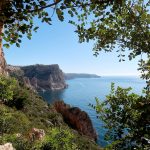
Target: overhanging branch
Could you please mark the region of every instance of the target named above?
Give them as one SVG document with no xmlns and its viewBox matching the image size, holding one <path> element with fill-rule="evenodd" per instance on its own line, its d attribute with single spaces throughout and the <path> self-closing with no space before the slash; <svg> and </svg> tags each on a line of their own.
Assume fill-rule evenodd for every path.
<svg viewBox="0 0 150 150">
<path fill-rule="evenodd" d="M 44 9 L 54 6 L 55 6 L 63 0 L 59 0 L 53 3 L 42 7 L 38 9 L 35 9 L 28 12 L 30 13 L 43 10 Z"/>
</svg>

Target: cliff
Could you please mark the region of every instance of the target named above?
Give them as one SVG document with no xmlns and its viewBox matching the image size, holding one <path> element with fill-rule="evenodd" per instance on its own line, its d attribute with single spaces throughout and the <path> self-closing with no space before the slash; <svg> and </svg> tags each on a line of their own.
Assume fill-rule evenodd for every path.
<svg viewBox="0 0 150 150">
<path fill-rule="evenodd" d="M 66 104 L 62 101 L 58 101 L 54 103 L 54 106 L 57 112 L 62 114 L 63 117 L 65 122 L 71 127 L 79 132 L 81 135 L 85 135 L 86 136 L 92 140 L 96 141 L 97 139 L 97 135 L 95 129 L 94 129 L 90 118 L 87 113 L 81 110 L 80 108 L 76 107 L 70 107 L 70 105 Z"/>
<path fill-rule="evenodd" d="M 64 75 L 62 71 L 57 64 L 55 65 L 35 65 L 18 67 L 12 66 L 7 66 L 7 70 L 8 70 L 11 76 L 14 76 L 20 79 L 21 78 L 22 78 L 25 84 L 32 89 L 39 91 L 48 90 L 58 90 L 63 89 L 67 87 L 67 84 L 65 82 Z"/>
<path fill-rule="evenodd" d="M 64 75 L 66 80 L 68 80 L 78 78 L 100 78 L 100 76 L 93 74 L 79 73 L 65 73 Z"/>
</svg>

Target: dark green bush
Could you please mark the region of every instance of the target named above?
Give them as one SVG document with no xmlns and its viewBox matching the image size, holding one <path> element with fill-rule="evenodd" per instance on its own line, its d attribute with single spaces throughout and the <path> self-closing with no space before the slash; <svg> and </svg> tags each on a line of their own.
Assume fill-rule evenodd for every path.
<svg viewBox="0 0 150 150">
<path fill-rule="evenodd" d="M 24 133 L 28 131 L 30 127 L 30 122 L 26 115 L 23 113 L 18 111 L 14 111 L 14 110 L 6 106 L 2 105 L 0 105 L 0 134 L 2 135 L 6 133 L 9 134 L 18 133 L 22 133 L 20 134 Z"/>
<path fill-rule="evenodd" d="M 14 91 L 13 100 L 11 101 L 6 102 L 5 104 L 11 107 L 15 107 L 19 110 L 23 108 L 25 104 L 25 100 L 26 102 L 28 98 L 28 93 L 26 89 L 22 87 L 22 88 L 18 86 L 14 89 Z"/>
</svg>

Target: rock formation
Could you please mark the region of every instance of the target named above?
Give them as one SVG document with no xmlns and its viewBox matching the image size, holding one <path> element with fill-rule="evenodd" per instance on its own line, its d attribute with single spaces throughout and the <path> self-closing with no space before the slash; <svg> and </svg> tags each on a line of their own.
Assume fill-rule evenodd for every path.
<svg viewBox="0 0 150 150">
<path fill-rule="evenodd" d="M 3 24 L 0 20 L 0 74 L 7 74 L 6 71 L 5 67 L 6 69 L 6 62 L 4 56 L 2 45 L 2 38 L 3 28 Z M 2 6 L 4 2 L 3 0 L 1 3 L 0 1 L 0 11 L 2 8 Z"/>
<path fill-rule="evenodd" d="M 3 31 L 4 27 L 3 29 L 4 25 L 4 19 L 3 21 L 4 17 L 0 17 L 0 75 L 3 74 L 3 75 L 7 75 L 6 66 L 6 62 L 4 56 L 2 45 L 3 45 L 2 42 L 2 36 L 4 29 Z M 7 3 L 10 1 L 6 0 L 0 0 L 0 13 L 7 7 Z"/>
<path fill-rule="evenodd" d="M 15 150 L 15 147 L 14 149 L 11 143 L 7 143 L 3 145 L 0 145 L 0 150 Z"/>
<path fill-rule="evenodd" d="M 61 113 L 63 117 L 65 122 L 71 127 L 79 132 L 79 133 L 84 135 L 90 138 L 91 139 L 96 141 L 97 140 L 97 136 L 96 132 L 93 127 L 92 123 L 87 113 L 83 111 L 77 107 L 69 107 L 71 106 L 66 104 L 62 101 L 58 101 L 54 103 L 54 106 L 57 111 L 57 112 Z"/>
<path fill-rule="evenodd" d="M 7 66 L 7 70 L 9 71 L 10 75 L 14 76 L 18 78 L 22 78 L 25 84 L 32 89 L 39 91 L 52 90 L 58 90 L 63 89 L 67 87 L 67 84 L 65 82 L 64 75 L 62 71 L 57 64 L 55 65 L 34 65 L 21 67 Z"/>
<path fill-rule="evenodd" d="M 7 75 L 6 66 L 6 62 L 4 56 L 3 50 L 0 50 L 0 74 Z"/>
<path fill-rule="evenodd" d="M 42 140 L 45 136 L 45 131 L 42 129 L 32 128 L 32 130 L 29 136 L 30 136 L 31 141 L 38 140 Z"/>
</svg>

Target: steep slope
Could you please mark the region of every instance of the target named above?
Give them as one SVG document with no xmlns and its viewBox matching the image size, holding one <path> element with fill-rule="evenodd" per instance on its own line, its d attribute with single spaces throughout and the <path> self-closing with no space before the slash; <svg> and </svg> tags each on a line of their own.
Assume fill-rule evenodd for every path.
<svg viewBox="0 0 150 150">
<path fill-rule="evenodd" d="M 78 149 L 87 150 L 98 150 L 100 149 L 93 140 L 92 141 L 87 137 L 81 135 L 76 131 L 70 128 L 64 121 L 61 115 L 55 109 L 52 105 L 48 105 L 39 95 L 20 83 L 19 82 L 14 90 L 13 100 L 8 101 L 4 103 L 1 100 L 0 107 L 0 146 L 9 143 L 17 150 L 51 150 L 49 149 L 56 150 L 74 150 Z"/>
</svg>

